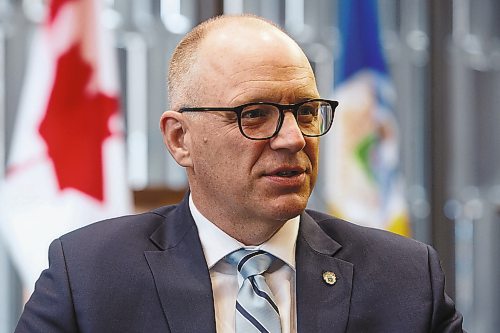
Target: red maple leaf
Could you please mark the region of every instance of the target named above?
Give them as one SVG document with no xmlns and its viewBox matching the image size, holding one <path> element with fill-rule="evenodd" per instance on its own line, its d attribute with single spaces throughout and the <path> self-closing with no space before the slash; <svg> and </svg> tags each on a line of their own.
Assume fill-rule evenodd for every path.
<svg viewBox="0 0 500 333">
<path fill-rule="evenodd" d="M 116 97 L 107 96 L 99 92 L 90 93 L 87 88 L 93 72 L 91 65 L 85 62 L 81 55 L 80 46 L 78 42 L 58 59 L 54 83 L 45 115 L 39 127 L 39 132 L 46 143 L 48 155 L 52 160 L 60 189 L 73 188 L 87 194 L 100 201 L 104 201 L 102 145 L 105 139 L 111 135 L 108 125 L 109 118 L 118 110 L 118 101 Z"/>
<path fill-rule="evenodd" d="M 50 2 L 49 13 L 49 23 L 52 23 L 57 15 L 60 9 L 67 3 L 71 1 L 76 1 L 74 0 L 53 0 Z"/>
</svg>

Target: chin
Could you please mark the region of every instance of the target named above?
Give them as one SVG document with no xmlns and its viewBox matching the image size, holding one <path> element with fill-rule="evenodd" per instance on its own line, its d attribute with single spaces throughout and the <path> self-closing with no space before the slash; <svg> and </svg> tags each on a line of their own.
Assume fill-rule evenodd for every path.
<svg viewBox="0 0 500 333">
<path fill-rule="evenodd" d="M 270 205 L 266 206 L 270 209 L 270 214 L 274 216 L 274 219 L 283 221 L 288 220 L 301 214 L 306 208 L 309 196 L 305 197 L 297 194 L 295 197 L 279 198 L 268 203 Z"/>
</svg>

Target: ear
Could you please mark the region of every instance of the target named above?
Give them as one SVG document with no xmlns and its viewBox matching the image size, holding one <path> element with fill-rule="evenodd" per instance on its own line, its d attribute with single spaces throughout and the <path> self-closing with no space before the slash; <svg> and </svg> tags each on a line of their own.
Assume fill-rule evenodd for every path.
<svg viewBox="0 0 500 333">
<path fill-rule="evenodd" d="M 164 143 L 172 156 L 178 164 L 184 167 L 191 167 L 192 163 L 190 151 L 190 141 L 188 128 L 184 118 L 181 113 L 174 111 L 167 111 L 162 114 L 160 121 L 160 128 L 162 132 Z"/>
</svg>

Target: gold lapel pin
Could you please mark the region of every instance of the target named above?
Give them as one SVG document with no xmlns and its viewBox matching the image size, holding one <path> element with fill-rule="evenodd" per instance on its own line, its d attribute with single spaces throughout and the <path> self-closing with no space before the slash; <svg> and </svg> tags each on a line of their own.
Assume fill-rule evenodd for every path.
<svg viewBox="0 0 500 333">
<path fill-rule="evenodd" d="M 334 285 L 336 283 L 337 279 L 336 275 L 332 272 L 328 271 L 323 273 L 323 280 L 324 280 L 326 284 L 330 285 Z"/>
</svg>

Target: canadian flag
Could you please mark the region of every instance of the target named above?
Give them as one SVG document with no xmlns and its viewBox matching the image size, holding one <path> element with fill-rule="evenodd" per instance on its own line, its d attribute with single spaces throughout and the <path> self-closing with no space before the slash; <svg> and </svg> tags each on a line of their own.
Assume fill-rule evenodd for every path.
<svg viewBox="0 0 500 333">
<path fill-rule="evenodd" d="M 49 6 L 46 20 L 36 32 L 34 37 L 8 162 L 6 176 L 0 188 L 0 231 L 27 290 L 31 291 L 41 271 L 48 266 L 47 251 L 51 241 L 64 233 L 94 221 L 131 212 L 132 208 L 130 192 L 126 184 L 123 125 L 119 110 L 117 69 L 111 33 L 104 28 L 102 20 L 103 9 L 100 0 L 51 0 Z"/>
</svg>

